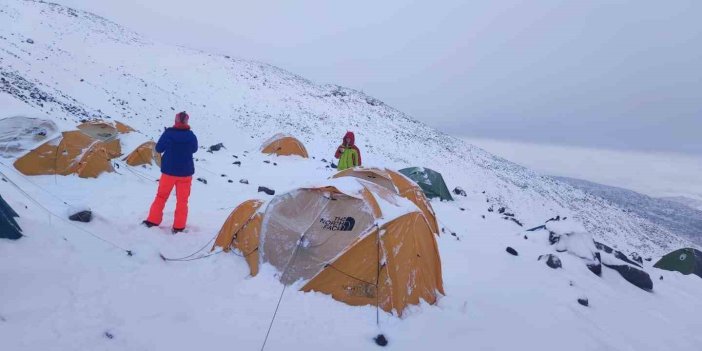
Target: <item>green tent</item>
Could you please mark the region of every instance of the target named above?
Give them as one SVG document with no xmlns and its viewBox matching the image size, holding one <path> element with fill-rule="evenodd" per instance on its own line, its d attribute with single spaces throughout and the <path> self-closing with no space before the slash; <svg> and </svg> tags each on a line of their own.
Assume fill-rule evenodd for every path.
<svg viewBox="0 0 702 351">
<path fill-rule="evenodd" d="M 418 167 L 412 167 L 399 170 L 399 172 L 416 182 L 422 189 L 428 198 L 439 198 L 446 201 L 452 201 L 453 199 L 449 190 L 447 187 L 441 174 L 428 168 Z"/>
<path fill-rule="evenodd" d="M 654 266 L 655 267 L 661 269 L 673 271 L 678 271 L 686 275 L 691 274 L 695 274 L 702 278 L 702 252 L 692 248 L 684 248 L 672 252 L 662 257 Z"/>
<path fill-rule="evenodd" d="M 0 194 L 0 238 L 5 238 L 14 240 L 18 239 L 22 236 L 21 229 L 17 223 L 14 218 L 19 217 L 17 213 L 5 202 Z"/>
</svg>

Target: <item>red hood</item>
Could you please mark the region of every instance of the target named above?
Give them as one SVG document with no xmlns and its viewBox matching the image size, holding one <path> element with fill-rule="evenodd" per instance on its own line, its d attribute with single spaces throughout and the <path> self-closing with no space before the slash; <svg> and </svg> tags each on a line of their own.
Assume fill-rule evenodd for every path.
<svg viewBox="0 0 702 351">
<path fill-rule="evenodd" d="M 349 131 L 350 132 L 347 132 L 342 140 L 342 144 L 345 144 L 347 138 L 351 139 L 350 140 L 350 142 L 349 146 L 354 146 L 355 144 L 355 136 L 353 132 Z"/>
</svg>

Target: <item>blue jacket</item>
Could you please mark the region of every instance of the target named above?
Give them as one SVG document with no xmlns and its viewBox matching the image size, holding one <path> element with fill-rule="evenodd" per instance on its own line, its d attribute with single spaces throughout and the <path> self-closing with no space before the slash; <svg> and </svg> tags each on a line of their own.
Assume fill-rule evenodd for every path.
<svg viewBox="0 0 702 351">
<path fill-rule="evenodd" d="M 192 176 L 194 173 L 194 164 L 192 155 L 198 150 L 198 142 L 194 133 L 188 129 L 178 129 L 170 127 L 166 129 L 159 139 L 156 145 L 156 151 L 162 154 L 161 168 L 161 172 L 168 175 L 180 177 Z"/>
</svg>

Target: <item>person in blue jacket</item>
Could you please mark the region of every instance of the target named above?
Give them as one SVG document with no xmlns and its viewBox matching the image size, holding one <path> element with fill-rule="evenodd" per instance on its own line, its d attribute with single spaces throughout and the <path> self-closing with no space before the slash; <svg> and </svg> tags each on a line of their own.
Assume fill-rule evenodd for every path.
<svg viewBox="0 0 702 351">
<path fill-rule="evenodd" d="M 189 123 L 189 115 L 185 112 L 176 113 L 174 126 L 166 129 L 157 142 L 155 150 L 162 155 L 161 162 L 161 175 L 156 196 L 150 208 L 148 218 L 142 223 L 148 227 L 157 226 L 161 224 L 163 217 L 163 210 L 173 188 L 176 188 L 176 209 L 172 229 L 173 233 L 182 232 L 186 226 L 188 211 L 188 199 L 190 195 L 194 169 L 193 154 L 198 150 L 198 143 L 197 138 L 190 128 Z"/>
</svg>

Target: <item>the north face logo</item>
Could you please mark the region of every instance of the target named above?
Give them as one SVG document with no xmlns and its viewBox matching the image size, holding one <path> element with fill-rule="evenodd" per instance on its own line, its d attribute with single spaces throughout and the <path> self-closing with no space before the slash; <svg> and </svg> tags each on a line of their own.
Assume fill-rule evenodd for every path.
<svg viewBox="0 0 702 351">
<path fill-rule="evenodd" d="M 327 219 L 321 218 L 319 222 L 323 225 L 323 229 L 333 231 L 352 231 L 355 225 L 355 219 L 352 217 L 336 217 L 333 219 Z"/>
</svg>

